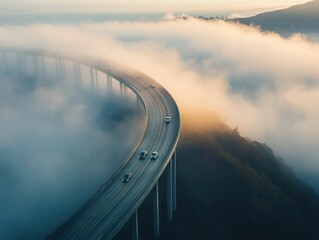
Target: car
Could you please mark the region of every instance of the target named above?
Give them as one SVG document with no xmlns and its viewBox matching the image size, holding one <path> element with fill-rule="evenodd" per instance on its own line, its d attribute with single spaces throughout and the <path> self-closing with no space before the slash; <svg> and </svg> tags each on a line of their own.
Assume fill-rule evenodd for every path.
<svg viewBox="0 0 319 240">
<path fill-rule="evenodd" d="M 147 152 L 148 151 L 144 150 L 140 153 L 139 159 L 145 159 L 147 156 Z"/>
<path fill-rule="evenodd" d="M 122 181 L 124 183 L 128 183 L 132 177 L 132 173 L 126 173 L 123 178 Z"/>
<path fill-rule="evenodd" d="M 151 88 L 155 88 L 156 87 L 155 84 L 151 84 L 150 86 Z"/>
<path fill-rule="evenodd" d="M 151 156 L 151 160 L 156 160 L 158 156 L 158 152 L 154 151 L 155 152 L 152 152 Z"/>
<path fill-rule="evenodd" d="M 167 116 L 165 119 L 165 123 L 170 123 L 171 121 L 171 117 Z"/>
</svg>

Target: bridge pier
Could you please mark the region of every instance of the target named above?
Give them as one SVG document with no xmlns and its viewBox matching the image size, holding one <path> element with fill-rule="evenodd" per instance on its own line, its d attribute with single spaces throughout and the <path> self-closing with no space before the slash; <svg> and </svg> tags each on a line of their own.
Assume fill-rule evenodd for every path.
<svg viewBox="0 0 319 240">
<path fill-rule="evenodd" d="M 76 83 L 77 79 L 80 83 L 82 82 L 81 75 L 81 65 L 79 63 L 73 62 L 74 74 L 74 79 Z"/>
<path fill-rule="evenodd" d="M 127 88 L 123 82 L 120 82 L 120 96 L 126 100 L 127 100 Z"/>
<path fill-rule="evenodd" d="M 66 79 L 66 75 L 65 62 L 62 58 L 61 60 L 62 75 L 65 80 Z"/>
<path fill-rule="evenodd" d="M 95 89 L 95 85 L 94 72 L 93 68 L 90 66 L 89 70 L 90 74 L 91 87 L 94 89 Z"/>
<path fill-rule="evenodd" d="M 133 216 L 132 229 L 132 240 L 139 240 L 138 225 L 138 212 L 136 211 Z"/>
<path fill-rule="evenodd" d="M 176 211 L 177 207 L 177 203 L 176 194 L 177 196 L 176 189 L 176 181 L 177 183 L 176 178 L 177 166 L 176 151 L 176 150 L 175 150 L 172 157 L 172 175 L 173 173 L 172 182 L 173 188 L 172 190 L 173 194 L 172 198 L 173 202 L 173 211 Z"/>
<path fill-rule="evenodd" d="M 61 79 L 59 80 L 63 80 L 65 77 L 65 67 L 64 60 L 62 59 L 58 59 L 58 63 L 59 75 Z"/>
<path fill-rule="evenodd" d="M 46 69 L 45 66 L 44 56 L 34 55 L 33 54 L 34 71 L 35 72 L 37 76 L 41 77 L 40 81 L 43 82 L 45 82 Z M 23 64 L 25 64 L 24 62 Z M 24 60 L 25 62 L 25 59 Z"/>
<path fill-rule="evenodd" d="M 172 160 L 168 162 L 167 169 L 167 203 L 167 217 L 169 222 L 173 221 L 172 220 L 172 213 L 173 205 L 172 192 L 173 188 L 172 183 Z"/>
<path fill-rule="evenodd" d="M 124 83 L 123 88 L 123 92 L 125 101 L 128 101 L 128 91 L 126 86 Z"/>
<path fill-rule="evenodd" d="M 77 63 L 75 62 L 73 62 L 73 66 L 74 76 L 74 81 L 75 83 L 78 78 L 78 76 Z"/>
<path fill-rule="evenodd" d="M 124 83 L 120 82 L 120 95 L 122 98 L 124 94 L 123 91 L 123 84 Z"/>
<path fill-rule="evenodd" d="M 82 83 L 82 75 L 81 68 L 81 64 L 78 63 L 77 65 L 78 67 L 78 74 L 79 82 Z"/>
<path fill-rule="evenodd" d="M 159 238 L 160 229 L 159 226 L 159 197 L 158 186 L 158 182 L 157 182 L 154 187 L 153 192 L 153 202 L 154 226 L 154 236 L 155 238 Z"/>
<path fill-rule="evenodd" d="M 98 73 L 97 69 L 94 69 L 95 81 L 96 91 L 100 90 L 99 89 L 98 74 Z"/>
<path fill-rule="evenodd" d="M 59 77 L 60 74 L 59 73 L 59 67 L 58 60 L 59 59 L 55 58 L 55 64 L 57 79 L 59 80 L 60 75 Z"/>
<path fill-rule="evenodd" d="M 55 62 L 56 70 L 57 78 L 61 83 L 62 81 L 62 80 L 65 74 L 65 69 L 63 69 L 64 67 L 64 61 L 58 58 L 55 58 Z"/>
<path fill-rule="evenodd" d="M 106 74 L 107 78 L 107 86 L 108 92 L 111 96 L 113 90 L 112 79 L 112 77 L 108 74 Z"/>
</svg>

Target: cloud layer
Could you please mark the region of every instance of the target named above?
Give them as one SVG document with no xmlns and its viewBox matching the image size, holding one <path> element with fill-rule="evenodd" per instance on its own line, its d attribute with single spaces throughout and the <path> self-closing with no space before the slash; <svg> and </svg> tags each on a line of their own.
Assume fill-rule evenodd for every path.
<svg viewBox="0 0 319 240">
<path fill-rule="evenodd" d="M 151 76 L 165 86 L 177 101 L 181 110 L 184 129 L 193 130 L 214 128 L 214 123 L 221 119 L 232 127 L 238 126 L 241 134 L 266 143 L 275 150 L 276 154 L 282 157 L 301 174 L 319 189 L 317 175 L 319 167 L 317 144 L 319 137 L 319 129 L 317 125 L 319 118 L 319 67 L 319 45 L 308 41 L 304 36 L 296 35 L 287 40 L 273 33 L 261 33 L 258 29 L 221 21 L 207 22 L 196 20 L 187 21 L 139 22 L 125 22 L 87 23 L 79 25 L 59 25 L 39 24 L 23 27 L 0 27 L 0 45 L 27 48 L 37 48 L 71 54 L 81 57 L 110 60 L 135 68 Z"/>
<path fill-rule="evenodd" d="M 67 84 L 48 74 L 49 69 L 47 64 L 47 78 L 35 76 L 31 71 L 19 71 L 17 66 L 6 64 L 6 68 L 0 75 L 0 190 L 0 239 L 42 239 L 57 227 L 89 198 L 115 170 L 129 153 L 139 133 L 137 118 L 134 109 L 118 98 L 111 98 L 104 94 L 100 95 L 88 88 L 81 88 L 77 85 Z M 132 137 L 126 137 L 129 132 Z"/>
</svg>

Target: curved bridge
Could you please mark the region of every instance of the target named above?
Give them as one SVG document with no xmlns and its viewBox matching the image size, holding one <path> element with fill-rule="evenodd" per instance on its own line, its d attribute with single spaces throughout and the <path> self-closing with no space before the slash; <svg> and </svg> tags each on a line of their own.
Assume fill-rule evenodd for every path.
<svg viewBox="0 0 319 240">
<path fill-rule="evenodd" d="M 55 54 L 32 51 L 21 51 L 21 54 L 30 54 L 41 58 L 43 56 L 55 59 L 57 72 L 63 72 L 64 64 L 65 59 L 74 63 L 75 76 L 82 78 L 78 69 L 80 64 L 90 67 L 92 87 L 98 87 L 97 71 L 106 74 L 109 87 L 111 78 L 116 79 L 120 84 L 121 94 L 125 92 L 123 89 L 128 88 L 137 95 L 137 101 L 141 102 L 146 114 L 144 120 L 144 131 L 136 146 L 132 151 L 130 155 L 113 175 L 100 189 L 96 194 L 69 219 L 48 237 L 48 239 L 112 239 L 128 220 L 133 216 L 133 238 L 138 239 L 138 221 L 137 212 L 138 208 L 147 196 L 152 192 L 154 200 L 154 233 L 155 237 L 159 237 L 159 210 L 158 181 L 166 168 L 167 184 L 167 217 L 171 222 L 173 210 L 176 210 L 176 155 L 175 151 L 180 133 L 180 117 L 178 108 L 172 96 L 158 83 L 149 77 L 139 72 L 132 70 L 123 68 L 113 65 L 111 67 L 99 62 L 95 63 L 75 60 Z M 142 150 L 147 150 L 148 154 L 154 151 L 158 151 L 158 158 L 152 161 L 149 154 L 144 160 L 139 160 L 139 155 Z M 132 179 L 127 183 L 122 182 L 123 176 L 127 173 L 132 173 Z M 171 117 L 171 122 L 167 123 L 164 121 L 167 116 Z M 6 51 L 2 51 L 4 62 L 6 57 Z M 118 146 L 119 152 L 122 146 Z"/>
</svg>

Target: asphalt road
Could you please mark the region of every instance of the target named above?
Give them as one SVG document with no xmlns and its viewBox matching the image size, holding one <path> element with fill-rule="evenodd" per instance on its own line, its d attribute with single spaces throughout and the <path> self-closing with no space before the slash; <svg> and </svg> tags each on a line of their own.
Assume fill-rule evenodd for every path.
<svg viewBox="0 0 319 240">
<path fill-rule="evenodd" d="M 180 119 L 177 105 L 171 96 L 163 87 L 153 80 L 141 73 L 132 70 L 124 69 L 112 66 L 111 70 L 102 65 L 97 65 L 96 68 L 103 72 L 107 72 L 115 78 L 126 83 L 134 91 L 139 95 L 146 109 L 146 124 L 145 132 L 140 142 L 135 151 L 127 162 L 110 180 L 106 182 L 94 196 L 69 219 L 47 238 L 49 239 L 111 239 L 134 213 L 142 202 L 150 192 L 167 165 L 175 149 L 179 137 L 180 129 Z M 122 183 L 123 174 L 132 173 L 132 179 L 127 183 Z M 148 154 L 147 158 L 143 160 L 139 160 L 139 153 L 143 150 L 147 150 Z M 157 160 L 150 160 L 150 153 L 153 151 L 158 151 L 159 154 Z M 171 123 L 165 123 L 164 118 L 169 115 L 172 119 Z M 151 84 L 156 84 L 155 88 L 150 87 Z M 118 151 L 121 151 L 121 146 L 118 146 Z"/>
</svg>

